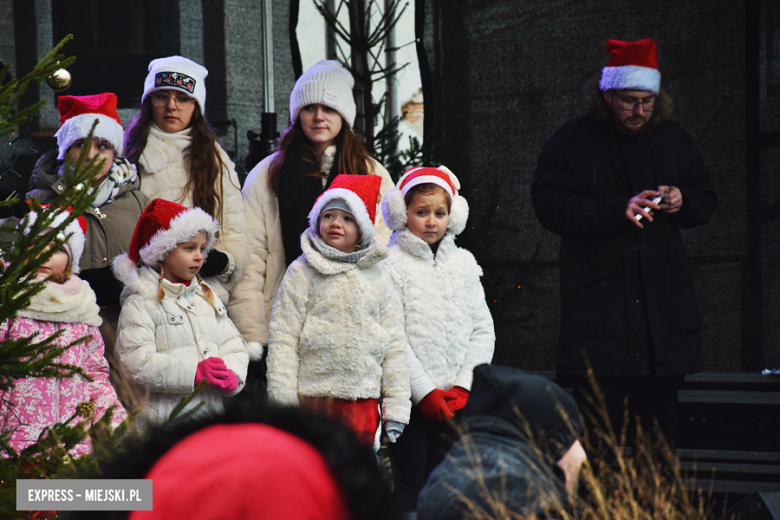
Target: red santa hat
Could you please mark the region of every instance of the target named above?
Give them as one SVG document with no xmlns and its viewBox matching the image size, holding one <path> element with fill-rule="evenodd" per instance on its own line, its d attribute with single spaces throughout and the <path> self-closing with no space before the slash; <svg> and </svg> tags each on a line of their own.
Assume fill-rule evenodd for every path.
<svg viewBox="0 0 780 520">
<path fill-rule="evenodd" d="M 188 241 L 202 231 L 207 233 L 206 254 L 212 250 L 216 242 L 219 226 L 216 220 L 200 208 L 187 208 L 177 203 L 161 199 L 153 199 L 139 218 L 133 234 L 127 256 L 136 265 L 140 260 L 146 265 L 152 267 L 163 261 L 168 254 L 180 243 Z"/>
<path fill-rule="evenodd" d="M 64 228 L 61 232 L 57 234 L 56 239 L 61 242 L 69 256 L 70 260 L 70 270 L 72 274 L 77 274 L 80 272 L 79 263 L 85 247 L 85 236 L 87 228 L 87 223 L 85 217 L 79 216 Z M 47 228 L 55 228 L 61 225 L 70 215 L 72 207 L 66 208 L 56 208 L 53 213 L 54 217 Z M 25 234 L 28 234 L 31 227 L 37 220 L 38 216 L 38 212 L 30 211 L 21 224 Z M 48 207 L 44 205 L 40 207 Z"/>
<path fill-rule="evenodd" d="M 269 518 L 341 520 L 350 518 L 348 503 L 334 474 L 325 457 L 311 445 L 295 436 L 266 424 L 241 423 L 212 425 L 190 435 L 171 448 L 156 461 L 145 478 L 154 481 L 154 509 L 149 511 L 132 511 L 127 518 L 131 520 L 151 520 L 177 518 L 193 520 L 210 520 L 216 518 Z"/>
<path fill-rule="evenodd" d="M 602 71 L 602 77 L 600 81 L 600 87 L 602 91 L 613 89 L 626 89 L 650 91 L 655 94 L 659 94 L 661 74 L 658 67 L 657 48 L 656 42 L 649 37 L 641 40 L 630 42 L 618 40 L 606 40 L 606 50 L 611 54 L 607 65 Z"/>
<path fill-rule="evenodd" d="M 310 231 L 318 235 L 318 222 L 321 213 L 327 209 L 334 208 L 344 209 L 353 215 L 359 227 L 361 243 L 365 244 L 377 233 L 374 225 L 381 181 L 381 177 L 374 175 L 351 175 L 341 174 L 334 179 L 329 188 L 318 198 L 309 214 Z M 339 204 L 338 201 L 343 201 L 344 205 Z"/>
<path fill-rule="evenodd" d="M 111 144 L 118 156 L 122 156 L 124 133 L 120 119 L 117 113 L 117 99 L 115 93 L 102 93 L 97 95 L 81 96 L 59 96 L 58 101 L 58 108 L 60 115 L 61 126 L 56 135 L 59 152 L 58 159 L 63 160 L 72 144 L 79 140 L 87 137 L 95 120 L 99 121 L 92 136 L 101 139 Z"/>
<path fill-rule="evenodd" d="M 469 212 L 468 203 L 458 192 L 460 188 L 459 180 L 447 167 L 442 165 L 437 168 L 429 167 L 417 167 L 407 170 L 398 182 L 395 189 L 385 195 L 382 202 L 382 210 L 386 225 L 393 231 L 401 231 L 407 227 L 407 208 L 404 196 L 416 185 L 431 183 L 441 187 L 450 196 L 451 202 L 448 229 L 455 234 L 462 232 L 465 227 Z"/>
</svg>

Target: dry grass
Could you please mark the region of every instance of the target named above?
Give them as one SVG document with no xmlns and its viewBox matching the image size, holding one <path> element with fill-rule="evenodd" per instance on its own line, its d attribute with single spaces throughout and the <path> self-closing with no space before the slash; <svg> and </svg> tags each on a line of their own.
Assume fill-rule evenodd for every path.
<svg viewBox="0 0 780 520">
<path fill-rule="evenodd" d="M 681 474 L 677 457 L 664 440 L 658 426 L 650 437 L 638 427 L 636 446 L 629 457 L 623 448 L 628 438 L 628 431 L 615 432 L 610 423 L 603 394 L 595 386 L 593 407 L 599 416 L 586 419 L 596 419 L 606 427 L 596 431 L 596 439 L 590 439 L 586 432 L 580 439 L 589 456 L 580 472 L 579 495 L 559 498 L 553 490 L 529 489 L 528 500 L 545 505 L 543 518 L 557 518 L 563 520 L 702 520 L 714 518 L 712 493 L 705 490 L 689 491 L 686 486 L 687 477 Z M 522 516 L 506 507 L 506 490 L 503 485 L 496 489 L 490 489 L 484 479 L 480 455 L 467 430 L 459 429 L 460 435 L 472 466 L 464 471 L 478 484 L 482 505 L 473 502 L 451 486 L 447 486 L 450 492 L 459 496 L 467 514 L 463 517 L 477 520 L 510 520 L 538 518 L 534 516 Z M 559 479 L 547 464 L 532 469 L 550 480 Z M 539 438 L 531 447 L 543 462 L 547 454 L 539 447 L 547 444 Z M 519 425 L 530 439 L 535 437 L 517 409 Z M 558 411 L 572 429 L 571 423 L 562 406 L 558 405 Z"/>
</svg>

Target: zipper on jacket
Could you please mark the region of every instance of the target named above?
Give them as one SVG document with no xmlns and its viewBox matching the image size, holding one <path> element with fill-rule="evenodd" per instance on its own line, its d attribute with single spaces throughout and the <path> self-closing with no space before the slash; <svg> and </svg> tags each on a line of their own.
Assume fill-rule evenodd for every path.
<svg viewBox="0 0 780 520">
<path fill-rule="evenodd" d="M 94 210 L 99 219 L 103 219 L 106 218 L 106 215 L 101 213 L 100 209 L 98 208 L 94 208 Z"/>
</svg>

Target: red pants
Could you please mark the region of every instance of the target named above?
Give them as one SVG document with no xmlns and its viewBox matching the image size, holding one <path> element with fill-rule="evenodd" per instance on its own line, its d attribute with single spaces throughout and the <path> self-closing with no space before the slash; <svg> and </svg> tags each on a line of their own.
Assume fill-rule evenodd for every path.
<svg viewBox="0 0 780 520">
<path fill-rule="evenodd" d="M 324 413 L 350 427 L 357 435 L 360 441 L 366 444 L 373 445 L 374 439 L 379 422 L 378 399 L 372 399 L 346 400 L 329 397 L 298 396 L 301 406 L 308 409 Z"/>
</svg>

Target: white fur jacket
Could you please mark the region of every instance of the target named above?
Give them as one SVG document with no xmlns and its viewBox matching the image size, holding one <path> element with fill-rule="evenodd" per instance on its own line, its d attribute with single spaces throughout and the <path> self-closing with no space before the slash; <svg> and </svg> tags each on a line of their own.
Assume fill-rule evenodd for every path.
<svg viewBox="0 0 780 520">
<path fill-rule="evenodd" d="M 484 291 L 480 281 L 482 271 L 471 253 L 455 246 L 453 231 L 447 231 L 439 246 L 435 258 L 429 245 L 405 228 L 394 233 L 391 239 L 388 258 L 379 265 L 390 275 L 403 308 L 411 382 L 412 402 L 416 404 L 434 389 L 450 390 L 454 385 L 470 390 L 475 366 L 491 362 L 495 345 L 495 335 L 492 317 L 486 303 Z"/>
<path fill-rule="evenodd" d="M 246 378 L 248 359 L 243 339 L 227 315 L 224 305 L 216 298 L 210 303 L 196 278 L 187 286 L 162 280 L 165 295 L 162 300 L 158 300 L 159 274 L 148 267 L 137 268 L 125 255 L 114 261 L 114 275 L 126 285 L 122 295 L 122 310 L 119 320 L 115 353 L 124 374 L 132 378 L 142 389 L 151 391 L 146 413 L 152 423 L 165 421 L 180 399 L 193 391 L 197 365 L 202 359 L 219 356 L 236 375 L 239 383 L 237 390 L 228 395 L 235 395 L 243 388 Z M 203 401 L 202 412 L 220 413 L 223 409 L 222 396 L 216 388 L 207 385 L 187 407 L 191 408 Z"/>
<path fill-rule="evenodd" d="M 342 262 L 327 258 L 312 247 L 308 230 L 302 235 L 301 242 L 304 253 L 287 270 L 273 305 L 269 330 L 268 363 L 268 394 L 271 401 L 285 405 L 298 405 L 298 394 L 309 396 L 327 396 L 348 400 L 383 397 L 383 419 L 408 424 L 411 409 L 408 366 L 400 310 L 394 297 L 391 279 L 375 265 L 387 255 L 387 248 L 379 243 L 356 263 Z"/>
<path fill-rule="evenodd" d="M 267 342 L 267 327 L 273 301 L 285 272 L 286 268 L 277 198 L 268 182 L 268 170 L 275 154 L 266 158 L 256 166 L 248 175 L 243 188 L 248 229 L 248 238 L 247 243 L 250 253 L 250 260 L 244 278 L 231 296 L 240 300 L 245 306 L 260 309 L 260 319 L 256 321 L 250 329 L 241 329 L 247 341 Z M 393 188 L 393 183 L 386 169 L 376 161 L 372 161 L 372 172 L 382 178 L 380 189 L 380 201 L 384 194 Z M 386 245 L 390 239 L 391 231 L 387 228 L 378 207 L 376 216 L 377 240 Z M 327 169 L 328 159 L 332 162 L 333 156 L 326 157 L 328 153 L 335 154 L 335 147 L 330 147 L 322 157 L 323 170 Z"/>
<path fill-rule="evenodd" d="M 231 301 L 234 290 L 244 275 L 249 259 L 246 221 L 244 203 L 239 181 L 232 162 L 219 145 L 216 145 L 225 166 L 222 185 L 224 210 L 219 238 L 216 249 L 229 255 L 230 264 L 225 274 L 205 279 L 209 285 L 223 302 L 227 302 L 229 314 L 242 334 L 250 337 L 256 322 L 262 319 L 261 309 L 249 306 L 241 306 Z M 145 149 L 138 161 L 139 171 L 141 178 L 141 191 L 151 199 L 158 198 L 176 202 L 189 208 L 193 207 L 192 194 L 185 191 L 187 180 L 187 170 L 183 154 L 173 145 L 150 133 Z"/>
</svg>

